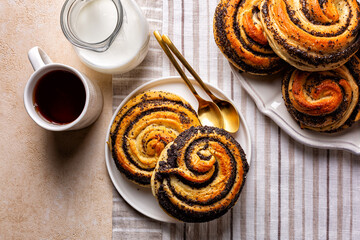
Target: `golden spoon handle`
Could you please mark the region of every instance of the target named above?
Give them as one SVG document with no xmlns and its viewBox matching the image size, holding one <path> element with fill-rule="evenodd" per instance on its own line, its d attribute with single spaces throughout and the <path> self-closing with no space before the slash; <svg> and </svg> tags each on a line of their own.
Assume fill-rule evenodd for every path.
<svg viewBox="0 0 360 240">
<path fill-rule="evenodd" d="M 179 65 L 166 45 L 163 41 L 161 36 L 159 32 L 156 29 L 154 32 L 154 35 L 157 40 L 159 44 L 162 48 L 178 72 L 189 88 L 194 95 L 199 101 L 200 97 L 191 83 L 184 72 Z"/>
<path fill-rule="evenodd" d="M 187 61 L 185 58 L 178 50 L 167 35 L 163 34 L 162 37 L 163 41 L 167 44 L 170 49 L 174 54 L 186 68 L 200 85 L 210 97 L 214 100 L 215 96 L 212 93 L 204 83 L 200 77 Z"/>
</svg>

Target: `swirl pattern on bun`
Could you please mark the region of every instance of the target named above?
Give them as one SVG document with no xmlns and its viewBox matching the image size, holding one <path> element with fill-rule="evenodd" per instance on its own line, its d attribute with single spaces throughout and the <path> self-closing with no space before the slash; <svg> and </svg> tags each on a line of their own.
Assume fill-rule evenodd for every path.
<svg viewBox="0 0 360 240">
<path fill-rule="evenodd" d="M 350 61 L 343 66 L 334 70 L 318 72 L 304 72 L 300 70 L 294 69 L 288 72 L 282 82 L 282 93 L 285 104 L 289 112 L 302 128 L 305 128 L 320 132 L 337 132 L 350 126 L 356 121 L 360 120 L 360 102 L 359 98 L 360 92 L 360 62 L 358 56 L 353 56 Z"/>
<path fill-rule="evenodd" d="M 183 131 L 193 126 L 197 126 L 201 125 L 196 113 L 187 101 L 172 93 L 157 91 L 148 91 L 138 95 L 127 102 L 119 111 L 112 125 L 110 135 L 110 143 L 113 158 L 118 169 L 122 173 L 130 180 L 140 185 L 149 186 L 152 173 L 155 167 L 160 154 L 167 144 L 171 142 Z"/>
<path fill-rule="evenodd" d="M 305 71 L 318 71 L 331 70 L 339 67 L 346 63 L 359 48 L 360 41 L 359 34 L 360 23 L 359 22 L 360 16 L 359 3 L 355 0 L 339 0 L 335 1 L 329 0 L 325 1 L 311 0 L 264 0 L 261 4 L 260 8 L 261 12 L 261 18 L 267 38 L 272 48 L 279 56 L 290 64 L 299 69 Z"/>
<path fill-rule="evenodd" d="M 153 194 L 157 199 L 161 207 L 171 216 L 185 222 L 203 222 L 212 220 L 221 216 L 227 212 L 236 202 L 243 187 L 248 169 L 248 164 L 243 150 L 239 144 L 231 135 L 224 130 L 213 127 L 202 126 L 198 127 L 192 127 L 182 133 L 171 143 L 165 148 L 160 157 L 151 180 L 151 185 Z"/>
<path fill-rule="evenodd" d="M 221 0 L 216 9 L 214 19 L 213 28 L 215 41 L 221 51 L 230 62 L 238 69 L 252 74 L 263 75 L 275 73 L 281 70 L 285 64 L 274 52 L 270 47 L 267 40 L 261 23 L 259 19 L 259 5 L 262 0 Z"/>
</svg>

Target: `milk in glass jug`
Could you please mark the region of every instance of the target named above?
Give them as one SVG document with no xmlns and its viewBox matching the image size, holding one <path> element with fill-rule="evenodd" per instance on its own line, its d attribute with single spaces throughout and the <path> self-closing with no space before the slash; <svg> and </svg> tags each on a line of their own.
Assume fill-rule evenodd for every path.
<svg viewBox="0 0 360 240">
<path fill-rule="evenodd" d="M 110 74 L 122 73 L 130 71 L 141 63 L 147 54 L 148 50 L 150 36 L 148 23 L 141 10 L 134 0 L 67 0 L 64 4 L 61 13 L 61 27 L 65 36 L 72 44 L 77 54 L 82 62 L 91 68 L 97 71 Z"/>
</svg>

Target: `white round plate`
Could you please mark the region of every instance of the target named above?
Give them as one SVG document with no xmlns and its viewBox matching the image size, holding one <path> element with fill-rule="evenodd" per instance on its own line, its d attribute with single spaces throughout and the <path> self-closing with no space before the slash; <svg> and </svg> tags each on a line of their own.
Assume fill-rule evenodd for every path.
<svg viewBox="0 0 360 240">
<path fill-rule="evenodd" d="M 109 138 L 111 126 L 117 113 L 127 101 L 141 92 L 149 90 L 160 90 L 174 93 L 182 97 L 190 103 L 195 110 L 199 107 L 196 99 L 187 87 L 182 79 L 178 77 L 168 77 L 151 81 L 137 88 L 124 99 L 115 112 L 109 125 L 105 142 L 105 154 L 107 169 L 114 186 L 126 202 L 139 212 L 149 217 L 159 221 L 176 223 L 178 221 L 165 213 L 160 207 L 157 201 L 151 192 L 151 189 L 138 186 L 130 181 L 120 173 L 116 166 L 112 157 L 112 153 L 108 147 L 107 142 Z M 239 110 L 240 116 L 240 128 L 238 132 L 232 135 L 240 144 L 246 154 L 248 162 L 250 165 L 251 153 L 251 143 L 250 134 L 245 121 Z M 217 96 L 230 101 L 230 99 L 220 90 L 208 84 L 207 85 L 210 90 Z M 198 93 L 205 99 L 209 99 L 206 94 L 194 80 L 191 80 Z"/>
<path fill-rule="evenodd" d="M 284 102 L 282 98 L 281 87 L 281 80 L 284 74 L 278 74 L 274 76 L 256 76 L 244 73 L 240 73 L 235 67 L 230 64 L 233 73 L 239 80 L 243 87 L 253 99 L 259 111 L 271 118 L 277 125 L 294 139 L 297 141 L 309 146 L 325 149 L 337 149 L 346 150 L 356 154 L 360 154 L 360 124 L 356 123 L 351 127 L 338 133 L 328 134 L 330 133 L 320 133 L 305 129 L 301 129 L 295 120 L 291 116 L 287 110 Z"/>
</svg>

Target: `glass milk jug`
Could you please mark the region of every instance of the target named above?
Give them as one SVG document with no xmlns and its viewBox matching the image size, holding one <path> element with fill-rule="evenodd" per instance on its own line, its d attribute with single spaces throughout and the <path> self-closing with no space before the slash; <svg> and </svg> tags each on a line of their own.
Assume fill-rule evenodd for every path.
<svg viewBox="0 0 360 240">
<path fill-rule="evenodd" d="M 130 71 L 141 63 L 147 54 L 148 50 L 150 36 L 148 23 L 141 10 L 134 0 L 66 0 L 61 11 L 61 27 L 65 36 L 72 44 L 81 61 L 89 67 L 97 71 L 110 74 L 122 73 Z"/>
</svg>

